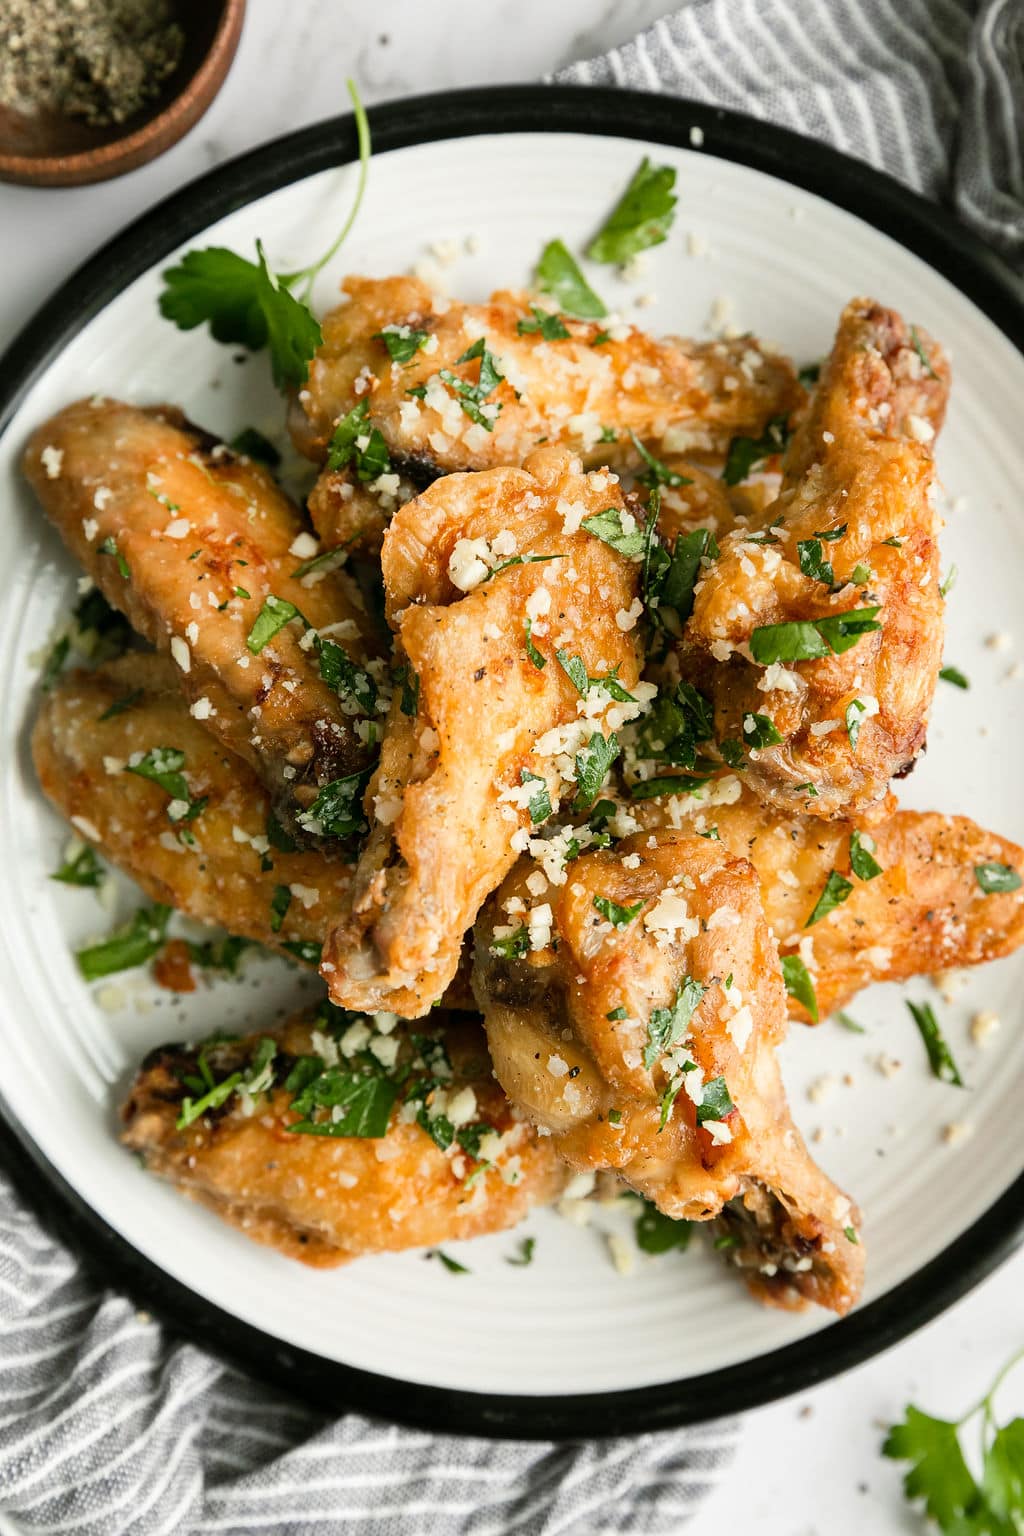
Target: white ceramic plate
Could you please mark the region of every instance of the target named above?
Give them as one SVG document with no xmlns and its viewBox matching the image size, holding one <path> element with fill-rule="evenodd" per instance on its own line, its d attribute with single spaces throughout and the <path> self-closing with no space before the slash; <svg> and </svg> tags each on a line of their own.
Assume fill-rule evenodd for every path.
<svg viewBox="0 0 1024 1536">
<path fill-rule="evenodd" d="M 457 1277 L 416 1253 L 369 1259 L 332 1274 L 312 1272 L 253 1245 L 142 1172 L 115 1140 L 114 1106 L 144 1050 L 219 1027 L 262 1027 L 312 984 L 271 958 L 181 1001 L 128 975 L 104 1008 L 76 973 L 71 949 L 111 924 L 92 894 L 50 882 L 68 834 L 34 785 L 26 741 L 37 698 L 31 658 L 73 600 L 75 571 L 19 480 L 17 458 L 30 428 L 69 400 L 98 391 L 139 402 L 170 400 L 225 437 L 249 423 L 281 438 L 283 412 L 262 357 L 240 365 L 204 331 L 182 334 L 158 316 L 159 270 L 185 245 L 222 243 L 248 254 L 259 235 L 278 268 L 300 265 L 327 244 L 354 191 L 351 124 L 345 119 L 270 147 L 196 184 L 120 238 L 50 304 L 8 356 L 9 424 L 0 446 L 2 609 L 0 613 L 0 830 L 7 874 L 0 892 L 0 1036 L 6 1118 L 124 1281 L 151 1293 L 197 1336 L 336 1401 L 356 1398 L 399 1416 L 498 1433 L 582 1433 L 698 1419 L 801 1386 L 893 1340 L 960 1292 L 1017 1239 L 1024 1216 L 1019 1098 L 1024 1079 L 1024 956 L 982 969 L 944 1006 L 923 979 L 905 990 L 935 1002 L 968 1085 L 963 1091 L 934 1080 L 899 989 L 873 988 L 852 1009 L 868 1033 L 795 1027 L 782 1055 L 791 1100 L 822 1164 L 863 1206 L 869 1262 L 865 1305 L 847 1322 L 761 1310 L 702 1243 L 619 1275 L 607 1257 L 608 1214 L 583 1231 L 544 1211 L 523 1228 L 538 1239 L 532 1268 L 508 1266 L 521 1232 L 450 1246 L 473 1273 Z M 612 307 L 641 315 L 650 329 L 702 335 L 715 308 L 806 361 L 827 351 L 840 308 L 855 293 L 873 294 L 931 329 L 953 353 L 956 383 L 938 460 L 951 503 L 944 560 L 959 567 L 945 654 L 971 677 L 967 694 L 940 683 L 927 754 L 900 792 L 904 804 L 965 813 L 1023 841 L 1024 679 L 1014 675 L 1015 651 L 985 648 L 993 632 L 1019 633 L 1024 529 L 1016 504 L 1024 477 L 1024 359 L 1004 333 L 1022 325 L 1006 280 L 969 240 L 874 173 L 758 123 L 648 97 L 524 89 L 401 104 L 373 114 L 378 147 L 372 163 L 368 195 L 347 248 L 318 282 L 315 303 L 326 308 L 344 271 L 390 274 L 429 258 L 428 243 L 448 242 L 458 255 L 441 276 L 469 300 L 526 280 L 543 242 L 558 234 L 578 251 L 645 153 L 678 169 L 679 212 L 669 242 L 648 255 L 639 285 L 600 268 L 588 274 Z M 769 165 L 899 230 L 923 257 L 853 212 L 753 165 Z M 968 1018 L 978 1007 L 995 1009 L 1004 1023 L 983 1053 L 969 1041 Z M 807 1085 L 825 1075 L 837 1081 L 828 1103 L 809 1102 Z M 969 1143 L 946 1145 L 942 1128 L 955 1122 L 974 1129 Z M 878 1071 L 881 1053 L 903 1064 L 893 1077 Z M 691 124 L 704 129 L 703 149 L 686 148 Z"/>
</svg>

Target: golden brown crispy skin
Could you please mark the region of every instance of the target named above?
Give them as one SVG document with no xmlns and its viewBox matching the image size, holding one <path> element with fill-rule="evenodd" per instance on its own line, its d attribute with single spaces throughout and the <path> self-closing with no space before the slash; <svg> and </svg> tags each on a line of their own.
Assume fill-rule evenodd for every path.
<svg viewBox="0 0 1024 1536">
<path fill-rule="evenodd" d="M 173 662 L 162 656 L 133 653 L 91 672 L 70 672 L 44 699 L 31 741 L 40 787 L 63 815 L 152 898 L 196 918 L 273 948 L 304 943 L 319 945 L 351 888 L 352 868 L 313 849 L 281 852 L 266 840 L 270 798 L 248 765 L 228 751 L 191 716 L 178 688 Z M 207 805 L 194 820 L 175 826 L 168 817 L 169 795 L 158 785 L 124 769 L 130 756 L 160 747 L 178 748 L 186 756 L 183 770 L 192 798 L 207 797 Z M 271 928 L 273 893 L 282 884 L 293 892 L 279 932 Z M 101 719 L 111 706 L 129 703 L 110 719 Z M 193 847 L 180 841 L 182 827 L 196 840 Z"/>
<path fill-rule="evenodd" d="M 626 839 L 613 851 L 585 854 L 572 867 L 571 882 L 549 893 L 551 941 L 517 959 L 494 954 L 492 944 L 511 903 L 530 901 L 522 867 L 502 886 L 477 923 L 475 986 L 485 1019 L 496 1076 L 512 1101 L 550 1131 L 561 1156 L 575 1169 L 612 1169 L 674 1219 L 713 1220 L 727 1208 L 740 1237 L 735 1261 L 754 1272 L 757 1289 L 783 1305 L 806 1299 L 845 1313 L 858 1298 L 864 1250 L 843 1233 L 859 1224 L 856 1210 L 812 1161 L 790 1117 L 774 1053 L 786 1029 L 785 995 L 776 946 L 763 916 L 756 871 L 714 841 L 663 830 Z M 594 904 L 607 900 L 635 912 L 609 916 Z M 669 1030 L 669 1015 L 677 998 L 690 1003 Z"/>
<path fill-rule="evenodd" d="M 434 1015 L 418 1029 L 444 1043 L 452 1066 L 448 1103 L 463 1089 L 472 1090 L 472 1121 L 495 1129 L 486 1146 L 488 1170 L 455 1143 L 444 1153 L 418 1123 L 403 1123 L 400 1107 L 393 1109 L 386 1136 L 378 1139 L 299 1134 L 289 1130 L 301 1117 L 288 1107 L 295 1096 L 282 1085 L 299 1057 L 332 1049 L 329 1026 L 313 1012 L 298 1017 L 278 1031 L 208 1047 L 208 1063 L 217 1082 L 248 1066 L 260 1038 L 275 1041 L 274 1083 L 268 1092 L 247 1100 L 238 1093 L 182 1130 L 175 1129 L 187 1088 L 181 1078 L 198 1074 L 197 1049 L 170 1045 L 152 1052 L 143 1063 L 122 1111 L 124 1144 L 142 1156 L 146 1166 L 253 1239 L 314 1267 L 332 1267 L 364 1254 L 402 1250 L 502 1230 L 518 1223 L 533 1205 L 554 1199 L 565 1182 L 565 1171 L 552 1146 L 514 1116 L 492 1076 L 484 1037 L 477 1021 Z M 399 1066 L 417 1055 L 403 1029 L 399 1033 Z"/>
<path fill-rule="evenodd" d="M 549 448 L 530 457 L 524 467 L 447 477 L 400 511 L 388 531 L 382 557 L 389 616 L 405 660 L 418 682 L 416 703 L 396 690 L 377 770 L 366 794 L 372 830 L 358 867 L 351 911 L 325 947 L 323 973 L 335 1003 L 419 1015 L 442 993 L 456 972 L 463 937 L 484 900 L 511 867 L 530 834 L 529 803 L 546 784 L 553 806 L 574 796 L 574 754 L 637 710 L 592 691 L 586 705 L 555 656 L 556 648 L 582 659 L 590 678 L 616 673 L 625 690 L 636 690 L 640 660 L 634 611 L 639 568 L 579 525 L 581 519 L 611 507 L 626 510 L 616 480 L 605 473 L 586 475 L 568 452 Z M 494 546 L 493 562 L 524 558 L 465 592 L 453 583 L 451 571 L 470 584 L 469 552 Z M 532 643 L 545 664 L 536 666 L 527 649 L 527 621 L 532 625 Z"/>
<path fill-rule="evenodd" d="M 931 445 L 942 419 L 950 375 L 941 348 L 868 299 L 857 299 L 844 310 L 831 359 L 787 456 L 782 494 L 759 517 L 724 540 L 721 555 L 697 586 L 694 607 L 679 654 L 683 672 L 715 701 L 716 737 L 742 740 L 750 715 L 768 716 L 782 740 L 751 752 L 743 771 L 748 783 L 783 815 L 798 809 L 826 818 L 861 812 L 885 795 L 891 776 L 907 772 L 921 748 L 941 656 L 943 627 Z M 845 654 L 770 666 L 755 664 L 749 651 L 755 631 L 770 626 L 830 617 L 876 607 L 881 629 L 862 635 Z M 818 557 L 832 565 L 836 590 L 802 569 L 816 537 Z M 847 733 L 848 708 L 861 727 L 854 749 Z M 810 782 L 818 792 L 812 800 L 804 788 Z"/>
<path fill-rule="evenodd" d="M 995 861 L 1024 873 L 1024 849 L 962 816 L 900 810 L 891 795 L 878 815 L 849 822 L 829 822 L 801 815 L 781 819 L 748 791 L 735 802 L 703 810 L 683 808 L 685 824 L 699 834 L 715 829 L 728 852 L 751 860 L 758 874 L 766 917 L 784 953 L 803 953 L 815 987 L 820 1019 L 843 1006 L 866 985 L 982 963 L 1011 954 L 1024 942 L 1024 889 L 985 895 L 974 872 L 977 865 Z M 808 919 L 833 868 L 853 884 L 848 898 L 829 916 L 806 929 Z M 865 881 L 850 870 L 850 839 L 855 832 L 883 872 Z M 645 829 L 664 825 L 669 813 L 664 801 L 648 801 L 634 810 Z M 789 998 L 790 1016 L 808 1022 L 808 1012 L 795 998 Z"/>
<path fill-rule="evenodd" d="M 298 450 L 322 463 L 335 422 L 365 400 L 371 405 L 367 425 L 379 428 L 389 448 L 392 472 L 406 483 L 399 493 L 390 478 L 369 489 L 347 469 L 326 473 L 310 505 L 319 532 L 343 542 L 361 529 L 370 540 L 384 526 L 393 498 L 405 499 L 409 481 L 421 489 L 440 473 L 520 464 L 539 441 L 563 445 L 594 463 L 639 464 L 629 433 L 654 444 L 722 451 L 735 433 L 759 435 L 770 418 L 789 413 L 802 395 L 790 363 L 748 336 L 727 342 L 658 341 L 631 326 L 615 325 L 610 336 L 601 324 L 562 317 L 568 337 L 547 341 L 536 330 L 520 335 L 519 324 L 536 326 L 528 293 L 498 292 L 484 305 L 469 305 L 440 298 L 415 277 L 350 278 L 342 286 L 350 298 L 323 321 L 323 345 L 311 364 L 308 384 L 293 402 L 289 425 Z M 484 403 L 502 406 L 489 428 L 467 416 L 440 370 L 475 384 L 480 364 L 462 356 L 482 337 L 505 378 Z M 432 339 L 406 364 L 393 363 L 380 334 L 388 326 L 427 331 Z M 408 391 L 426 388 L 422 402 Z"/>
<path fill-rule="evenodd" d="M 260 465 L 214 445 L 170 408 L 142 410 L 113 401 L 95 399 L 71 405 L 35 431 L 24 456 L 24 470 L 45 511 L 107 599 L 125 614 L 140 634 L 176 659 L 179 684 L 190 701 L 209 700 L 207 727 L 258 771 L 285 815 L 310 804 L 320 786 L 364 767 L 369 757 L 337 695 L 321 680 L 315 650 L 300 646 L 304 629 L 295 621 L 280 629 L 259 655 L 250 654 L 246 640 L 268 596 L 295 604 L 308 620 L 361 660 L 367 656 L 372 628 L 357 593 L 345 574 L 334 572 L 313 583 L 293 576 L 301 561 L 288 551 L 304 527 L 299 512 Z"/>
</svg>

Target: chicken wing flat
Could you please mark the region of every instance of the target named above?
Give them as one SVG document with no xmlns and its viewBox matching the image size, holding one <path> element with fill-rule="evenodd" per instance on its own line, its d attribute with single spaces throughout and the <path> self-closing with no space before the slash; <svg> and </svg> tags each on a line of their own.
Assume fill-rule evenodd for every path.
<svg viewBox="0 0 1024 1536">
<path fill-rule="evenodd" d="M 394 697 L 378 766 L 366 793 L 371 832 L 358 865 L 350 913 L 325 946 L 323 973 L 333 1000 L 343 1006 L 420 1015 L 441 995 L 457 969 L 462 942 L 481 905 L 529 843 L 531 829 L 567 799 L 579 809 L 593 803 L 616 749 L 614 731 L 639 713 L 647 685 L 639 684 L 637 567 L 583 525 L 595 516 L 625 527 L 633 524 L 613 475 L 585 472 L 568 451 L 546 448 L 529 457 L 524 467 L 446 477 L 398 513 L 384 541 L 383 566 L 389 619 L 396 631 L 407 679 Z"/>
<path fill-rule="evenodd" d="M 749 859 L 758 873 L 766 918 L 784 953 L 800 954 L 811 975 L 819 1019 L 840 1008 L 866 985 L 973 965 L 1006 956 L 1024 944 L 1024 890 L 987 889 L 986 871 L 994 867 L 1024 874 L 1024 849 L 964 817 L 900 810 L 890 795 L 882 813 L 859 821 L 827 823 L 807 815 L 780 818 L 748 791 L 730 803 L 676 813 L 696 834 L 716 836 L 732 855 Z M 650 801 L 635 809 L 637 818 L 646 829 L 664 825 L 668 815 L 664 802 Z M 840 898 L 830 912 L 812 921 L 828 888 Z M 792 995 L 789 1002 L 790 1017 L 809 1020 L 808 1009 Z"/>
<path fill-rule="evenodd" d="M 931 447 L 945 410 L 950 370 L 941 349 L 893 312 L 861 298 L 847 306 L 813 401 L 788 450 L 781 494 L 756 520 L 726 536 L 718 559 L 699 583 L 680 653 L 683 672 L 714 699 L 716 739 L 727 742 L 749 785 L 784 814 L 800 808 L 825 819 L 860 812 L 884 796 L 891 777 L 908 771 L 922 746 L 941 654 L 943 626 Z"/>
<path fill-rule="evenodd" d="M 96 398 L 71 405 L 35 431 L 24 457 L 24 470 L 45 511 L 109 602 L 125 614 L 139 634 L 173 657 L 184 694 L 210 730 L 261 774 L 286 819 L 309 808 L 323 786 L 363 770 L 368 760 L 366 712 L 351 691 L 342 697 L 327 681 L 320 632 L 338 663 L 366 666 L 372 627 L 348 578 L 342 573 L 299 575 L 302 563 L 291 550 L 304 531 L 299 512 L 261 466 L 214 444 L 171 409 L 144 410 Z"/>
<path fill-rule="evenodd" d="M 713 840 L 664 831 L 626 838 L 612 851 L 588 852 L 573 865 L 573 879 L 542 898 L 548 945 L 531 949 L 528 936 L 537 924 L 537 908 L 523 867 L 513 871 L 477 923 L 474 983 L 485 1020 L 496 1076 L 512 1102 L 550 1132 L 560 1155 L 575 1169 L 612 1169 L 673 1219 L 726 1220 L 739 1242 L 730 1252 L 764 1298 L 789 1306 L 807 1299 L 845 1313 L 859 1295 L 863 1263 L 856 1210 L 812 1161 L 790 1117 L 774 1053 L 786 1029 L 786 1000 L 776 947 L 763 915 L 756 872 Z"/>
<path fill-rule="evenodd" d="M 328 543 L 378 537 L 396 500 L 447 472 L 521 464 L 538 442 L 563 445 L 594 463 L 641 466 L 631 434 L 648 443 L 721 451 L 735 434 L 760 434 L 769 420 L 789 413 L 802 396 L 791 363 L 748 336 L 727 342 L 659 341 L 624 323 L 602 324 L 547 314 L 522 293 L 500 292 L 480 306 L 445 300 L 414 278 L 348 278 L 343 286 L 349 300 L 323 320 L 323 345 L 311 364 L 308 384 L 295 398 L 289 425 L 298 450 L 329 467 L 310 504 L 317 530 Z M 365 436 L 366 449 L 353 448 L 354 430 Z"/>
<path fill-rule="evenodd" d="M 38 779 L 46 795 L 79 832 L 136 881 L 149 896 L 203 922 L 222 925 L 232 933 L 313 962 L 351 887 L 352 868 L 313 849 L 300 850 L 272 819 L 269 795 L 249 766 L 194 720 L 178 688 L 174 664 L 161 655 L 131 654 L 91 672 L 70 672 L 44 699 L 31 745 Z"/>
<path fill-rule="evenodd" d="M 298 1017 L 278 1031 L 196 1047 L 171 1045 L 155 1050 L 143 1063 L 122 1111 L 124 1144 L 143 1157 L 145 1166 L 249 1236 L 313 1267 L 332 1267 L 364 1254 L 407 1249 L 502 1230 L 518 1223 L 533 1205 L 556 1198 L 567 1175 L 552 1146 L 514 1114 L 493 1080 L 483 1032 L 475 1019 L 450 1020 L 436 1014 L 411 1030 L 324 1007 Z"/>
</svg>

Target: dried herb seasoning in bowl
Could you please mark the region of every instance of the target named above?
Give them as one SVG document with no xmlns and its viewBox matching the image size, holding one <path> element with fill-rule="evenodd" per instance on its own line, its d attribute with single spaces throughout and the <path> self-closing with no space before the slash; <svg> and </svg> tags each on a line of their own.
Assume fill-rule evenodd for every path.
<svg viewBox="0 0 1024 1536">
<path fill-rule="evenodd" d="M 7 0 L 0 10 L 0 178 L 47 186 L 99 181 L 139 166 L 176 142 L 206 111 L 227 74 L 241 31 L 245 0 L 86 0 Z"/>
</svg>

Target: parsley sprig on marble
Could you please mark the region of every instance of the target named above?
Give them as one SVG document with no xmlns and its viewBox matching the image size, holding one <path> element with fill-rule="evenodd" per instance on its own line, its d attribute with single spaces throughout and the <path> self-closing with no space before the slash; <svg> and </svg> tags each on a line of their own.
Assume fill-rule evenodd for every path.
<svg viewBox="0 0 1024 1536">
<path fill-rule="evenodd" d="M 369 124 L 355 85 L 350 79 L 347 84 L 355 115 L 359 152 L 359 177 L 353 205 L 338 236 L 318 260 L 292 273 L 277 273 L 269 266 L 262 242 L 257 239 L 255 263 L 222 246 L 188 251 L 177 265 L 166 270 L 159 305 L 161 314 L 185 331 L 207 323 L 215 340 L 255 351 L 268 348 L 274 384 L 281 389 L 300 387 L 307 380 L 309 363 L 322 341 L 320 325 L 307 305 L 314 279 L 341 247 L 354 224 L 365 190 L 371 147 Z"/>
</svg>

